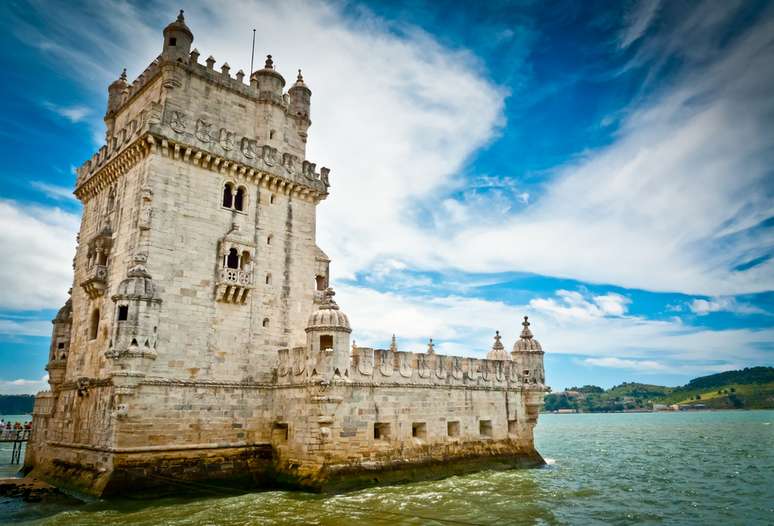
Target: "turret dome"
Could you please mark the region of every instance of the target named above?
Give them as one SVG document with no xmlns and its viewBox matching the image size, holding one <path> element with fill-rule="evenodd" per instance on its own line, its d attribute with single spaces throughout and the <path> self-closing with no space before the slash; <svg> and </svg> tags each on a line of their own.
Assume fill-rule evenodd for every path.
<svg viewBox="0 0 774 526">
<path fill-rule="evenodd" d="M 154 300 L 160 300 L 158 290 L 150 274 L 142 263 L 138 263 L 128 271 L 127 276 L 119 285 L 116 293 L 112 299 L 114 300 L 131 299 Z"/>
<path fill-rule="evenodd" d="M 190 29 L 185 23 L 184 16 L 184 11 L 181 9 L 176 19 L 165 27 L 163 31 L 165 36 L 169 34 L 179 32 L 187 35 L 192 42 L 193 40 L 193 34 Z"/>
<path fill-rule="evenodd" d="M 492 348 L 487 354 L 487 360 L 510 360 L 510 357 L 506 351 L 502 343 L 501 338 L 499 331 L 496 331 L 495 340 L 493 344 Z"/>
<path fill-rule="evenodd" d="M 529 328 L 530 324 L 526 315 L 522 324 L 523 328 L 519 340 L 514 345 L 513 352 L 542 352 L 542 348 L 539 342 L 534 337 Z"/>
<path fill-rule="evenodd" d="M 307 324 L 306 332 L 317 330 L 330 330 L 351 333 L 351 327 L 347 316 L 340 309 L 333 299 L 335 293 L 332 288 L 327 288 L 324 292 L 323 300 L 318 306 L 316 310 L 310 314 Z"/>
</svg>

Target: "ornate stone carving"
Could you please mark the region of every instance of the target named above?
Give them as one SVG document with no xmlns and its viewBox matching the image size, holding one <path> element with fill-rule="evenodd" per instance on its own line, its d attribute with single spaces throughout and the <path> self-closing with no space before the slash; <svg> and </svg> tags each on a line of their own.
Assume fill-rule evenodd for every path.
<svg viewBox="0 0 774 526">
<path fill-rule="evenodd" d="M 257 141 L 250 139 L 244 136 L 241 141 L 241 151 L 244 156 L 249 159 L 254 159 L 256 156 L 257 145 Z"/>
<path fill-rule="evenodd" d="M 141 196 L 139 220 L 138 226 L 142 230 L 147 230 L 151 228 L 152 210 L 152 200 L 153 194 L 150 188 L 144 187 L 140 190 Z"/>
<path fill-rule="evenodd" d="M 222 148 L 227 151 L 232 150 L 235 146 L 235 132 L 230 131 L 225 128 L 220 128 L 219 135 L 219 143 Z"/>
<path fill-rule="evenodd" d="M 186 130 L 186 115 L 180 111 L 174 110 L 169 112 L 169 126 L 175 131 L 179 133 L 184 133 Z"/>
<path fill-rule="evenodd" d="M 277 162 L 277 149 L 267 145 L 262 146 L 262 159 L 265 165 L 270 167 L 274 166 Z"/>
<path fill-rule="evenodd" d="M 202 119 L 198 119 L 196 125 L 195 135 L 197 139 L 203 142 L 207 143 L 211 142 L 212 138 L 211 133 L 212 127 L 212 123 L 206 121 Z"/>
</svg>

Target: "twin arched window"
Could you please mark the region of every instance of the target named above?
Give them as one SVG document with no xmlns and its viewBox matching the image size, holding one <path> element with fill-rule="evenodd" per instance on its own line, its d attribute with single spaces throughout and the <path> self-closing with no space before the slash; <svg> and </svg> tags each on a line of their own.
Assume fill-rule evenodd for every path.
<svg viewBox="0 0 774 526">
<path fill-rule="evenodd" d="M 249 271 L 252 261 L 250 252 L 246 250 L 242 252 L 241 256 L 236 248 L 230 248 L 225 257 L 225 267 L 232 269 L 240 269 L 244 271 Z"/>
<path fill-rule="evenodd" d="M 244 212 L 246 197 L 246 188 L 243 186 L 236 187 L 233 183 L 227 182 L 224 186 L 223 190 L 222 203 L 222 207 Z"/>
</svg>

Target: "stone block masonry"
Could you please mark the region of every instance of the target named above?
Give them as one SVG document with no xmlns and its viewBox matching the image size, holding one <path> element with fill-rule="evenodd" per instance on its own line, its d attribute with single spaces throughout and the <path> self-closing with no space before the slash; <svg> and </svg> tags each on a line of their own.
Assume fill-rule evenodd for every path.
<svg viewBox="0 0 774 526">
<path fill-rule="evenodd" d="M 300 72 L 289 90 L 269 55 L 262 70 L 233 76 L 227 63 L 216 69 L 212 56 L 202 63 L 182 14 L 164 29 L 162 52 L 132 84 L 124 73 L 108 87 L 106 144 L 79 169 L 75 193 L 84 205 L 70 298 L 54 319 L 48 368 L 51 390 L 38 394 L 24 467 L 35 477 L 94 495 L 110 495 L 189 481 L 247 486 L 290 485 L 317 491 L 440 476 L 491 467 L 517 467 L 543 464 L 532 438 L 545 387 L 543 352 L 524 318 L 522 335 L 509 354 L 497 334 L 487 360 L 437 355 L 431 341 L 426 352 L 401 352 L 394 337 L 391 349 L 372 349 L 351 345 L 351 326 L 329 286 L 330 259 L 316 244 L 316 206 L 329 195 L 330 172 L 305 158 L 310 119 L 311 92 Z"/>
</svg>

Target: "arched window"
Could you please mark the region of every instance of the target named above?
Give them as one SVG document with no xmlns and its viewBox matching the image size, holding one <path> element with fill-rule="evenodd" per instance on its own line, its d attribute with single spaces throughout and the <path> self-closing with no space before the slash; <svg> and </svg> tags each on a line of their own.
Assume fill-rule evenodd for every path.
<svg viewBox="0 0 774 526">
<path fill-rule="evenodd" d="M 128 313 L 129 309 L 128 305 L 122 305 L 118 306 L 118 311 L 117 320 L 120 321 L 124 321 L 128 320 Z"/>
<path fill-rule="evenodd" d="M 277 197 L 273 194 L 271 194 L 270 199 L 270 204 L 274 204 L 275 202 L 275 197 Z"/>
<path fill-rule="evenodd" d="M 267 273 L 265 279 L 265 283 L 266 285 L 270 285 L 271 283 L 271 273 Z"/>
<path fill-rule="evenodd" d="M 317 275 L 315 279 L 316 286 L 316 290 L 321 291 L 325 290 L 327 286 L 326 280 L 325 276 L 319 275 Z"/>
<path fill-rule="evenodd" d="M 227 208 L 231 208 L 233 204 L 233 185 L 230 183 L 226 183 L 224 186 L 223 193 L 222 206 Z"/>
<path fill-rule="evenodd" d="M 231 248 L 226 258 L 226 268 L 237 269 L 239 268 L 239 256 L 238 252 L 235 248 Z"/>
<path fill-rule="evenodd" d="M 271 234 L 267 236 L 267 245 L 271 245 L 273 238 L 273 234 L 272 236 Z"/>
<path fill-rule="evenodd" d="M 239 211 L 244 211 L 245 194 L 246 192 L 245 188 L 240 186 L 237 190 L 235 195 L 234 202 L 234 208 Z"/>
<path fill-rule="evenodd" d="M 246 271 L 250 269 L 251 259 L 250 253 L 247 251 L 243 251 L 241 259 L 241 270 Z"/>
<path fill-rule="evenodd" d="M 100 318 L 100 313 L 99 309 L 94 309 L 91 316 L 89 331 L 89 336 L 92 341 L 97 338 L 98 334 Z"/>
<path fill-rule="evenodd" d="M 265 328 L 267 328 L 269 325 L 269 320 L 268 318 L 264 318 L 262 322 L 262 326 Z"/>
</svg>

